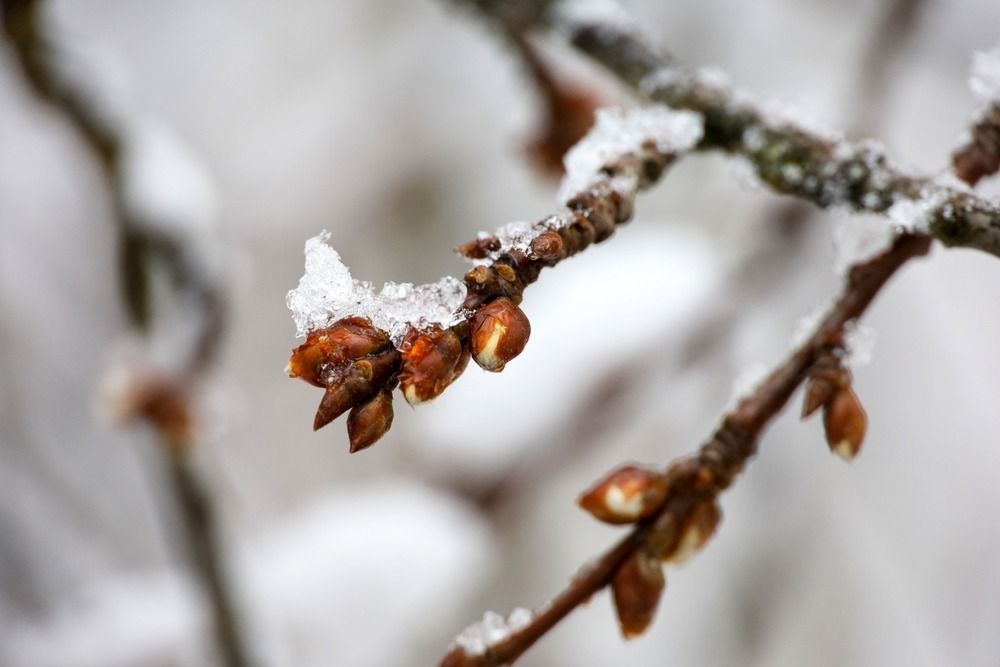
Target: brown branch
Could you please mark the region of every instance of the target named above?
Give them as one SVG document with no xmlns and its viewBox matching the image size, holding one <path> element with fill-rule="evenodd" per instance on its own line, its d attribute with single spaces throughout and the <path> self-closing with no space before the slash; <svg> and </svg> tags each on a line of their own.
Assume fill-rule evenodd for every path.
<svg viewBox="0 0 1000 667">
<path fill-rule="evenodd" d="M 188 255 L 178 239 L 158 231 L 156 223 L 144 219 L 126 203 L 121 169 L 128 142 L 116 120 L 83 88 L 67 78 L 59 69 L 58 62 L 63 55 L 43 30 L 45 3 L 41 0 L 0 0 L 3 31 L 13 47 L 26 81 L 38 96 L 64 115 L 87 145 L 104 175 L 112 197 L 115 213 L 114 220 L 119 236 L 119 263 L 121 283 L 128 314 L 137 328 L 148 329 L 151 323 L 150 300 L 151 267 L 154 262 L 162 263 L 174 284 L 196 298 L 207 330 L 217 330 L 221 311 L 218 289 L 207 280 L 202 269 Z"/>
<path fill-rule="evenodd" d="M 188 455 L 195 441 L 193 386 L 216 359 L 225 324 L 225 303 L 219 286 L 209 278 L 182 239 L 160 231 L 154 221 L 145 220 L 126 204 L 121 164 L 128 145 L 123 131 L 87 92 L 64 77 L 57 67 L 58 49 L 42 31 L 44 3 L 40 0 L 0 0 L 4 33 L 13 46 L 26 80 L 38 96 L 66 117 L 85 142 L 103 172 L 114 203 L 116 224 L 120 238 L 120 275 L 128 313 L 137 329 L 148 329 L 152 319 L 149 300 L 150 278 L 153 263 L 163 264 L 178 294 L 195 301 L 200 327 L 178 368 L 169 374 L 156 372 L 152 376 L 133 371 L 122 416 L 146 422 L 156 433 L 169 473 L 184 532 L 183 542 L 188 551 L 195 576 L 208 594 L 222 663 L 228 667 L 246 667 L 251 664 L 239 626 L 239 617 L 226 576 L 219 529 L 207 490 L 193 468 Z"/>
<path fill-rule="evenodd" d="M 624 83 L 653 100 L 703 115 L 705 131 L 700 150 L 718 150 L 749 159 L 760 179 L 773 190 L 806 200 L 820 207 L 845 206 L 861 212 L 884 213 L 901 200 L 919 203 L 927 207 L 925 224 L 931 235 L 946 245 L 974 248 L 1000 256 L 1000 206 L 940 181 L 910 173 L 892 164 L 882 148 L 872 142 L 852 143 L 825 137 L 777 119 L 773 119 L 734 91 L 680 65 L 671 57 L 655 51 L 636 30 L 552 9 L 557 2 L 500 2 L 485 0 L 458 0 L 461 4 L 474 5 L 507 30 L 524 30 L 545 24 L 560 30 L 577 49 L 608 69 Z M 515 15 L 517 24 L 507 23 Z"/>
<path fill-rule="evenodd" d="M 1000 171 L 1000 104 L 992 104 L 971 128 L 971 136 L 968 142 L 953 154 L 953 167 L 960 179 L 974 186 L 981 179 L 992 175 Z"/>
<path fill-rule="evenodd" d="M 811 336 L 769 375 L 754 391 L 723 417 L 715 433 L 694 457 L 683 458 L 672 463 L 665 473 L 670 491 L 657 510 L 574 579 L 568 587 L 547 605 L 525 626 L 489 647 L 482 655 L 469 655 L 461 647 L 455 646 L 440 663 L 442 667 L 492 667 L 512 663 L 572 610 L 611 583 L 622 564 L 634 553 L 655 543 L 660 556 L 673 556 L 681 540 L 683 528 L 697 505 L 712 501 L 729 486 L 755 452 L 760 434 L 766 426 L 783 408 L 796 389 L 806 380 L 825 350 L 841 343 L 845 326 L 862 315 L 891 276 L 909 259 L 923 255 L 929 250 L 931 239 L 924 235 L 906 234 L 897 238 L 892 247 L 871 259 L 857 264 L 850 269 L 844 290 Z"/>
<path fill-rule="evenodd" d="M 565 203 L 568 210 L 535 222 L 526 248 L 504 247 L 505 240 L 495 235 L 479 238 L 455 249 L 471 259 L 493 259 L 470 270 L 464 278 L 468 295 L 458 311 L 464 314 L 461 321 L 448 329 L 410 327 L 398 351 L 390 347 L 388 335 L 361 318 L 346 317 L 326 328 L 315 330 L 293 351 L 287 368 L 289 375 L 326 389 L 313 426 L 319 429 L 351 409 L 357 433 L 365 433 L 365 439 L 351 435 L 351 416 L 348 425 L 352 453 L 371 445 L 390 428 L 392 420 L 391 400 L 386 395 L 399 383 L 404 396 L 412 405 L 435 398 L 461 374 L 471 355 L 485 370 L 498 371 L 524 348 L 530 328 L 518 307 L 526 287 L 537 280 L 543 268 L 554 266 L 594 244 L 608 239 L 619 225 L 631 219 L 637 194 L 657 182 L 678 154 L 660 149 L 654 136 L 633 149 L 608 159 L 593 182 Z M 498 334 L 500 342 L 481 335 L 485 326 Z"/>
</svg>

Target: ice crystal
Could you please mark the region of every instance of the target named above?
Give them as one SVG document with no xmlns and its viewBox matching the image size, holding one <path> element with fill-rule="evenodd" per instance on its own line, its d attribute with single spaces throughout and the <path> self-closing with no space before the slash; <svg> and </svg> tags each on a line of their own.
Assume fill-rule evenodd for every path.
<svg viewBox="0 0 1000 667">
<path fill-rule="evenodd" d="M 485 654 L 488 649 L 496 644 L 505 640 L 513 633 L 528 625 L 534 619 L 531 610 L 519 607 L 514 609 L 506 619 L 501 615 L 492 611 L 487 611 L 484 615 L 483 620 L 466 627 L 455 639 L 455 645 L 459 646 L 467 655 L 476 656 Z"/>
<path fill-rule="evenodd" d="M 642 143 L 652 140 L 660 152 L 676 154 L 689 150 L 701 139 L 703 132 L 702 118 L 695 113 L 674 111 L 658 104 L 646 107 L 626 109 L 618 108 L 606 108 L 598 111 L 594 126 L 587 135 L 566 154 L 564 161 L 566 173 L 559 191 L 559 198 L 562 203 L 591 186 L 601 178 L 602 167 L 624 155 L 641 150 Z"/>
<path fill-rule="evenodd" d="M 947 196 L 944 192 L 924 194 L 918 199 L 899 198 L 885 213 L 894 225 L 906 231 L 921 232 L 926 232 L 936 209 L 943 204 Z"/>
<path fill-rule="evenodd" d="M 842 360 L 846 366 L 853 368 L 869 364 L 872 360 L 875 342 L 875 328 L 855 321 L 850 321 L 844 328 L 845 339 Z"/>
<path fill-rule="evenodd" d="M 619 31 L 632 32 L 637 32 L 637 25 L 632 17 L 619 3 L 612 0 L 563 0 L 555 4 L 552 10 L 553 21 L 558 25 L 565 25 L 573 29 L 585 26 L 594 26 L 609 27 Z"/>
<path fill-rule="evenodd" d="M 466 296 L 466 288 L 462 282 L 452 277 L 445 277 L 435 283 L 414 286 L 410 283 L 386 283 L 377 293 L 371 282 L 355 280 L 335 249 L 328 244 L 330 234 L 325 231 L 305 243 L 305 272 L 297 287 L 287 294 L 287 304 L 293 315 L 299 337 L 347 316 L 367 317 L 375 326 L 388 332 L 397 346 L 410 326 L 425 327 L 433 325 L 450 326 L 460 318 L 459 311 Z"/>
</svg>

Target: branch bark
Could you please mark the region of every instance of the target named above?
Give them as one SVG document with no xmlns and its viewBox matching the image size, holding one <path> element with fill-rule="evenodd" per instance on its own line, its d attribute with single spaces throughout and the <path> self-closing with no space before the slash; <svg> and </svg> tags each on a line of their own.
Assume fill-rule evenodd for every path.
<svg viewBox="0 0 1000 667">
<path fill-rule="evenodd" d="M 512 663 L 574 609 L 611 583 L 620 566 L 636 551 L 656 540 L 663 555 L 671 555 L 681 539 L 681 530 L 698 504 L 713 500 L 730 485 L 756 451 L 760 435 L 769 422 L 782 410 L 794 392 L 808 377 L 825 350 L 842 343 L 845 327 L 865 312 L 879 291 L 904 263 L 928 252 L 932 241 L 927 235 L 905 234 L 898 237 L 890 248 L 870 260 L 856 264 L 850 269 L 844 289 L 810 337 L 773 371 L 754 391 L 723 417 L 715 432 L 693 457 L 678 459 L 664 472 L 670 491 L 658 510 L 578 575 L 567 588 L 541 609 L 527 625 L 487 648 L 486 653 L 471 655 L 459 646 L 453 647 L 440 663 L 441 667 L 495 667 Z"/>
</svg>

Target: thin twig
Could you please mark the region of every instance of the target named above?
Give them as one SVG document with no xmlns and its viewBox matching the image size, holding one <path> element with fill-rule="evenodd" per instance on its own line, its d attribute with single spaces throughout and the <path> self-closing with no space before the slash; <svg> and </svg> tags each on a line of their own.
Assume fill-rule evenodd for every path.
<svg viewBox="0 0 1000 667">
<path fill-rule="evenodd" d="M 756 451 L 759 436 L 766 426 L 783 408 L 796 389 L 804 382 L 823 350 L 841 341 L 846 326 L 863 314 L 881 288 L 905 262 L 928 252 L 932 240 L 926 235 L 905 234 L 897 238 L 892 247 L 872 259 L 856 264 L 850 269 L 844 290 L 811 336 L 769 375 L 754 391 L 723 417 L 715 433 L 694 457 L 680 459 L 671 464 L 666 474 L 671 481 L 671 491 L 657 513 L 639 525 L 574 579 L 568 587 L 535 615 L 530 623 L 489 647 L 482 655 L 469 655 L 460 647 L 453 648 L 440 663 L 442 667 L 493 667 L 512 663 L 574 609 L 610 583 L 620 565 L 652 535 L 666 525 L 681 526 L 696 504 L 715 497 L 726 489 Z"/>
</svg>

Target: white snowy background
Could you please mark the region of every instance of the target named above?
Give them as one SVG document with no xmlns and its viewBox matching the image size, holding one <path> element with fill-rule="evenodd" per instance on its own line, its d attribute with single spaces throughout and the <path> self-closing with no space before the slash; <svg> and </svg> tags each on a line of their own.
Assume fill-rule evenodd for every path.
<svg viewBox="0 0 1000 667">
<path fill-rule="evenodd" d="M 215 191 L 189 169 L 152 174 L 152 187 L 214 229 L 188 230 L 226 278 L 233 316 L 221 361 L 207 388 L 210 428 L 196 456 L 219 507 L 246 626 L 262 665 L 278 667 L 434 665 L 455 634 L 484 613 L 540 604 L 619 534 L 574 507 L 577 492 L 622 460 L 663 463 L 698 446 L 731 396 L 734 377 L 784 355 L 797 323 L 836 290 L 834 227 L 854 222 L 816 214 L 794 256 L 772 257 L 736 290 L 725 274 L 752 248 L 778 198 L 742 186 L 736 168 L 715 156 L 688 159 L 639 204 L 636 220 L 609 241 L 545 274 L 523 303 L 534 330 L 526 352 L 498 376 L 471 369 L 436 402 L 412 411 L 398 400 L 394 429 L 372 450 L 350 457 L 342 421 L 311 433 L 319 391 L 282 374 L 296 334 L 284 298 L 301 274 L 303 242 L 325 228 L 358 278 L 426 282 L 465 270 L 448 249 L 509 220 L 534 220 L 554 211 L 556 187 L 527 166 L 520 147 L 538 122 L 536 102 L 515 61 L 480 23 L 436 0 L 323 1 L 54 1 L 51 22 L 73 59 L 135 120 L 171 131 L 202 163 Z M 1000 644 L 1000 262 L 979 252 L 938 249 L 891 282 L 867 318 L 877 337 L 872 363 L 857 369 L 856 387 L 871 416 L 865 450 L 849 467 L 827 451 L 818 422 L 799 424 L 792 409 L 767 431 L 758 457 L 723 500 L 724 523 L 703 554 L 673 572 L 656 623 L 642 638 L 623 643 L 605 593 L 573 614 L 523 659 L 525 667 L 629 665 L 996 665 Z M 32 96 L 5 44 L 0 61 L 0 659 L 4 667 L 161 667 L 213 665 L 205 605 L 188 572 L 164 475 L 148 432 L 110 428 L 95 417 L 99 379 L 124 349 L 134 349 L 117 286 L 110 201 L 90 155 L 64 119 Z M 872 1 L 636 2 L 627 3 L 651 35 L 690 63 L 727 69 L 735 83 L 830 127 L 846 127 L 866 101 L 855 97 L 858 58 L 885 3 Z M 986 0 L 931 2 L 889 85 L 880 134 L 899 161 L 933 173 L 942 169 L 977 107 L 966 81 L 972 55 L 1000 39 L 1000 5 Z M 737 310 L 695 364 L 680 349 L 694 324 L 723 306 Z M 475 501 L 504 478 L 513 479 L 488 506 Z"/>
</svg>

